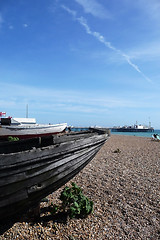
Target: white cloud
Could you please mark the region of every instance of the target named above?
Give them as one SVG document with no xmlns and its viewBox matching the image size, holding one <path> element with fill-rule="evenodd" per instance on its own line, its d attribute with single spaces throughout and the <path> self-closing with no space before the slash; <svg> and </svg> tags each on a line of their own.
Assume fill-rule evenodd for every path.
<svg viewBox="0 0 160 240">
<path fill-rule="evenodd" d="M 158 19 L 159 21 L 160 17 L 160 1 L 158 0 L 151 0 L 153 1 L 147 0 L 139 0 L 139 4 L 142 9 L 150 16 L 150 18 L 154 19 Z"/>
<path fill-rule="evenodd" d="M 74 17 L 76 17 L 77 14 L 76 11 L 72 10 L 64 5 L 61 5 L 61 7 Z"/>
<path fill-rule="evenodd" d="M 78 3 L 83 7 L 85 12 L 88 13 L 89 13 L 96 17 L 104 19 L 107 18 L 111 18 L 111 15 L 108 10 L 103 7 L 100 3 L 97 2 L 99 1 L 93 0 L 74 0 Z"/>
<path fill-rule="evenodd" d="M 131 59 L 140 59 L 142 61 L 153 61 L 157 60 L 156 61 L 160 60 L 160 42 L 152 41 L 154 42 L 150 42 L 139 46 L 133 49 L 128 51 L 129 56 L 130 54 Z"/>
<path fill-rule="evenodd" d="M 152 82 L 152 80 L 147 77 L 139 68 L 137 65 L 132 62 L 130 56 L 124 53 L 120 50 L 113 46 L 110 42 L 105 40 L 104 36 L 99 33 L 100 32 L 95 32 L 91 31 L 91 30 L 88 24 L 87 23 L 86 19 L 83 17 L 76 17 L 76 12 L 72 13 L 73 11 L 68 8 L 63 6 L 64 9 L 68 11 L 67 12 L 73 16 L 74 16 L 75 20 L 77 20 L 85 29 L 87 33 L 88 34 L 93 36 L 99 41 L 105 45 L 105 46 L 113 51 L 124 58 L 128 64 L 138 72 L 143 78 L 147 80 L 147 82 L 153 83 Z"/>
<path fill-rule="evenodd" d="M 99 93 L 94 91 L 85 93 L 85 92 L 69 90 L 62 90 L 43 89 L 34 87 L 12 84 L 0 83 L 0 87 L 3 91 L 0 97 L 0 108 L 4 111 L 6 111 L 6 108 L 19 108 L 23 107 L 28 103 L 37 111 L 49 111 L 52 109 L 63 112 L 76 112 L 87 113 L 85 112 L 92 113 L 103 113 L 109 110 L 109 109 L 125 107 L 136 107 L 136 103 L 133 101 L 127 100 L 121 97 L 113 97 L 112 95 Z M 8 98 L 4 102 L 7 94 Z"/>
<path fill-rule="evenodd" d="M 113 119 L 116 119 L 117 122 L 120 122 L 121 117 L 122 113 L 128 112 L 141 112 L 142 109 L 148 112 L 148 109 L 155 109 L 156 112 L 159 112 L 159 93 L 149 94 L 142 93 L 128 94 L 127 96 L 121 92 L 105 92 L 92 91 L 88 92 L 83 91 L 63 90 L 57 90 L 49 88 L 44 88 L 11 84 L 4 83 L 0 82 L 0 87 L 3 91 L 0 96 L 0 107 L 1 111 L 5 111 L 9 115 L 15 117 L 24 117 L 26 114 L 26 106 L 28 103 L 29 109 L 29 117 L 35 117 L 39 123 L 43 123 L 52 122 L 56 123 L 61 122 L 68 122 L 68 124 L 76 125 L 79 124 L 84 126 L 97 124 L 100 125 L 104 125 L 104 126 L 108 124 L 113 125 Z M 134 121 L 134 114 L 132 114 L 131 121 Z M 109 117 L 111 119 L 110 123 L 106 123 L 109 121 Z M 124 125 L 124 118 L 123 123 Z"/>
<path fill-rule="evenodd" d="M 28 24 L 24 23 L 23 26 L 25 28 L 29 27 L 28 26 Z"/>
<path fill-rule="evenodd" d="M 159 25 L 160 21 L 160 1 L 158 0 L 138 0 L 134 1 L 128 0 L 121 0 L 122 3 L 124 8 L 128 11 L 129 9 L 132 13 L 134 8 L 135 9 L 139 11 L 140 16 L 146 17 L 145 18 L 145 23 L 146 23 L 151 20 L 153 20 L 155 25 Z M 153 27 L 155 27 L 154 25 Z"/>
</svg>

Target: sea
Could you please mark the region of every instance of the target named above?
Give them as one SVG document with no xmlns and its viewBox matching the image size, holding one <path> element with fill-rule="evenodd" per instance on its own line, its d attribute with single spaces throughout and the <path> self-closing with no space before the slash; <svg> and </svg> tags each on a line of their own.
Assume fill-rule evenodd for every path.
<svg viewBox="0 0 160 240">
<path fill-rule="evenodd" d="M 153 134 L 157 134 L 160 135 L 160 130 L 158 129 L 159 130 L 154 130 L 154 132 L 112 132 L 111 130 L 111 135 L 126 135 L 131 136 L 146 137 L 151 138 Z M 72 131 L 78 132 L 80 131 L 84 131 L 88 130 L 88 127 L 83 127 L 85 128 L 79 127 L 72 127 Z"/>
<path fill-rule="evenodd" d="M 153 134 L 157 134 L 160 135 L 160 130 L 154 130 L 154 132 L 112 132 L 111 130 L 111 135 L 124 135 L 131 136 L 146 137 L 151 138 Z"/>
</svg>

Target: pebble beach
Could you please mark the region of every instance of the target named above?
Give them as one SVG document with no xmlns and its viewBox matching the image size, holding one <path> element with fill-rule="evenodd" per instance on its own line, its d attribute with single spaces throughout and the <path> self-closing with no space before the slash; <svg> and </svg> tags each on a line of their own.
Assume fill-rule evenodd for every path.
<svg viewBox="0 0 160 240">
<path fill-rule="evenodd" d="M 72 180 L 65 185 L 70 186 L 72 181 L 83 189 L 83 194 L 94 202 L 94 211 L 87 218 L 81 219 L 71 219 L 63 214 L 59 214 L 53 217 L 47 210 L 51 203 L 56 204 L 60 204 L 59 196 L 64 187 L 47 196 L 48 202 L 41 203 L 40 207 L 41 213 L 40 217 L 37 221 L 33 221 L 29 215 L 25 214 L 17 221 L 11 224 L 0 226 L 0 240 L 11 240 L 15 239 L 36 240 L 105 240 L 109 239 L 154 240 L 160 239 L 160 142 L 153 141 L 151 138 L 131 136 L 112 135 L 91 162 L 77 175 Z"/>
</svg>

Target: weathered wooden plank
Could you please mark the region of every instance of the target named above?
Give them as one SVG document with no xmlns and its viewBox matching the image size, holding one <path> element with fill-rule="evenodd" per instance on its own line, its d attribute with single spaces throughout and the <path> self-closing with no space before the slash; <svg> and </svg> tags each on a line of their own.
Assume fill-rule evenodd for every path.
<svg viewBox="0 0 160 240">
<path fill-rule="evenodd" d="M 5 154 L 14 152 L 18 152 L 27 150 L 31 150 L 34 147 L 38 148 L 39 147 L 43 147 L 48 146 L 52 144 L 62 143 L 63 142 L 70 141 L 78 139 L 85 138 L 95 135 L 95 133 L 87 131 L 85 133 L 83 132 L 78 133 L 80 134 L 75 133 L 61 134 L 47 136 L 43 137 L 28 139 L 21 140 L 17 142 L 0 142 L 0 154 L 6 153 Z"/>
<path fill-rule="evenodd" d="M 42 176 L 39 175 L 37 179 L 35 180 L 39 183 L 41 182 L 42 187 L 44 187 L 45 188 L 46 186 L 51 184 L 54 179 L 55 182 L 62 178 L 69 173 L 73 171 L 78 167 L 84 163 L 84 162 L 98 151 L 98 149 L 94 150 L 96 151 L 90 151 L 86 153 L 82 156 L 76 159 L 74 159 L 66 165 L 66 164 L 63 165 L 58 168 L 58 173 L 56 170 L 54 173 L 54 170 L 50 172 L 51 173 L 46 175 L 48 176 L 45 176 L 46 173 Z"/>
<path fill-rule="evenodd" d="M 59 161 L 59 160 L 64 158 L 64 156 L 63 154 L 61 154 L 55 158 L 54 155 L 55 154 L 50 154 L 50 156 L 45 159 L 46 158 L 39 158 L 34 161 L 35 160 L 31 160 L 30 159 L 29 164 L 19 164 L 19 166 L 18 168 L 13 165 L 8 168 L 2 168 L 0 171 L 0 185 L 1 183 L 1 178 L 4 178 L 5 176 L 9 177 L 9 175 L 17 174 L 22 172 L 24 171 L 28 172 L 27 171 L 31 172 L 29 171 L 33 170 L 34 172 L 34 168 L 40 167 L 39 168 L 53 163 Z M 85 151 L 85 148 L 84 148 L 71 154 L 70 152 L 67 154 L 65 156 L 66 157 L 70 156 L 74 154 L 79 154 L 83 151 Z M 98 142 L 97 145 L 99 144 Z M 92 147 L 91 148 L 92 150 Z"/>
<path fill-rule="evenodd" d="M 14 203 L 18 202 L 25 199 L 25 201 L 28 197 L 28 194 L 27 189 L 24 188 L 22 189 L 21 190 L 17 192 L 17 191 L 10 195 L 6 197 L 0 198 L 0 209 L 3 209 L 1 208 L 6 207 L 11 204 Z"/>
<path fill-rule="evenodd" d="M 48 193 L 51 193 L 56 190 L 60 187 L 62 186 L 77 174 L 80 170 L 84 168 L 87 164 L 93 157 L 96 153 L 94 155 L 90 155 L 87 159 L 79 164 L 79 167 L 78 165 L 74 166 L 74 169 L 70 170 L 70 173 L 68 170 L 67 174 L 62 173 L 61 175 L 58 175 L 56 179 L 58 181 L 53 181 L 53 183 L 51 184 L 46 185 L 46 187 L 41 190 L 36 192 L 30 193 L 29 198 L 30 196 L 30 201 L 38 200 L 38 199 L 40 200 L 42 196 L 44 197 L 48 195 Z"/>
<path fill-rule="evenodd" d="M 26 173 L 24 177 L 25 170 L 22 175 L 18 174 L 12 175 L 4 179 L 0 179 L 0 197 L 11 193 L 20 189 L 28 186 L 35 182 L 38 183 L 40 182 L 40 178 L 42 178 L 42 176 L 46 179 L 50 177 L 51 176 L 58 174 L 59 172 L 63 170 L 63 167 L 67 168 L 72 167 L 72 165 L 81 161 L 81 157 L 85 159 L 86 155 L 92 152 L 97 151 L 95 150 L 101 146 L 101 144 L 99 147 L 99 145 L 95 147 L 93 147 L 84 151 L 84 150 L 68 157 L 61 159 L 58 161 L 54 163 L 44 166 L 43 167 L 34 169 L 34 171 L 31 170 Z M 41 175 L 45 172 L 45 176 Z M 37 178 L 34 178 L 38 176 L 38 180 Z M 13 183 L 14 185 L 14 189 L 13 187 Z M 62 168 L 59 167 L 62 166 Z M 16 181 L 16 184 L 14 184 L 15 183 Z M 57 169 L 58 167 L 58 171 Z"/>
<path fill-rule="evenodd" d="M 34 188 L 33 186 L 29 189 L 28 190 L 28 196 L 26 196 L 26 200 L 25 204 L 27 207 L 27 201 L 28 203 L 28 207 L 33 204 L 36 200 L 38 202 L 43 197 L 54 191 L 58 188 L 64 184 L 78 172 L 84 167 L 93 156 L 93 151 L 92 154 L 86 155 L 84 160 L 84 158 L 73 166 L 72 168 L 66 169 L 56 176 L 56 178 L 53 177 L 47 181 L 47 180 L 42 183 L 43 188 Z M 0 202 L 0 206 L 3 206 L 9 207 L 8 205 L 13 204 L 16 206 L 16 202 L 18 207 L 20 200 L 21 202 L 24 198 L 24 196 L 20 190 L 19 195 L 17 192 L 16 195 L 13 194 L 9 197 L 7 199 L 7 206 L 6 206 L 5 201 L 6 200 Z M 0 218 L 1 216 L 1 210 L 0 212 Z M 97 150 L 94 154 L 98 151 L 98 148 Z"/>
<path fill-rule="evenodd" d="M 93 156 L 94 155 L 95 155 L 98 150 L 97 148 L 97 150 L 93 155 L 93 151 L 92 154 L 85 155 L 85 160 L 84 158 L 73 166 L 72 168 L 66 169 L 56 176 L 55 178 L 53 177 L 48 180 L 46 180 L 40 184 L 44 187 L 42 188 L 38 187 L 38 189 L 35 184 L 35 189 L 32 185 L 32 187 L 28 189 L 28 197 L 27 195 L 28 201 L 28 205 L 32 204 L 31 198 L 32 199 L 37 199 L 37 203 L 43 197 L 54 191 L 59 187 L 63 185 L 67 181 L 71 178 L 84 167 Z M 18 197 L 13 194 L 9 197 L 8 198 L 8 202 L 6 203 L 14 202 L 14 205 L 17 201 L 18 203 Z M 19 200 L 21 200 L 25 198 L 21 196 L 21 191 L 20 194 L 16 194 L 19 196 Z M 16 201 L 13 201 L 14 199 Z M 0 204 L 1 206 L 1 201 Z M 67 175 L 67 179 L 66 177 Z"/>
<path fill-rule="evenodd" d="M 55 158 L 58 154 L 65 154 L 69 152 L 72 152 L 77 151 L 86 147 L 91 147 L 89 146 L 95 145 L 100 141 L 104 141 L 104 136 L 97 136 L 95 139 L 95 136 L 91 137 L 86 139 L 74 141 L 64 143 L 57 145 L 53 145 L 49 147 L 41 148 L 35 149 L 37 148 L 30 150 L 32 151 L 26 151 L 21 154 L 17 153 L 15 153 L 7 155 L 0 155 L 0 169 L 4 169 L 5 167 L 10 166 L 8 167 L 15 166 L 23 162 L 26 164 L 32 159 L 36 159 L 35 160 L 46 157 L 47 158 L 52 154 L 54 154 Z"/>
</svg>

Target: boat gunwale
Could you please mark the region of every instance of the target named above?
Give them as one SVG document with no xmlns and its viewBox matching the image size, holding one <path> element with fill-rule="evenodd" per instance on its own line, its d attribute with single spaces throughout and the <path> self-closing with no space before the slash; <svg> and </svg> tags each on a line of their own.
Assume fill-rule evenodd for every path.
<svg viewBox="0 0 160 240">
<path fill-rule="evenodd" d="M 56 146 L 56 144 L 61 144 L 70 140 L 71 141 L 72 140 L 73 141 L 79 140 L 82 138 L 87 138 L 91 136 L 108 134 L 102 130 L 95 131 L 94 132 L 93 129 L 85 131 L 80 132 L 76 132 L 53 134 L 54 135 L 50 134 L 49 136 L 36 137 L 27 139 L 21 139 L 17 141 L 13 141 L 9 142 L 9 141 L 0 142 L 0 158 L 1 156 L 3 157 L 10 154 L 14 154 L 23 152 L 30 151 L 30 152 L 34 150 L 42 149 L 42 150 L 48 147 Z M 14 147 L 12 148 L 18 147 L 17 150 L 11 151 L 12 150 L 8 148 L 10 147 Z M 71 138 L 74 137 L 71 140 L 69 138 Z M 64 142 L 63 140 L 64 137 Z M 6 147 L 6 152 L 5 150 Z"/>
</svg>

